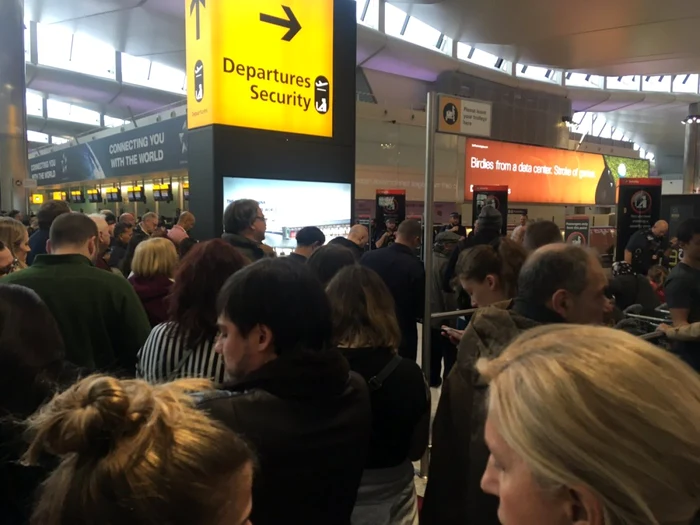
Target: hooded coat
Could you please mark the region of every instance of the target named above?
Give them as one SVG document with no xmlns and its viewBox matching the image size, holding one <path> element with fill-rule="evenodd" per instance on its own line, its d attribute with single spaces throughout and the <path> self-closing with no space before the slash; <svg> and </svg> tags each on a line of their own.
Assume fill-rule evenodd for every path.
<svg viewBox="0 0 700 525">
<path fill-rule="evenodd" d="M 427 487 L 421 517 L 421 525 L 498 525 L 498 499 L 481 491 L 480 484 L 490 454 L 484 440 L 487 385 L 481 381 L 474 366 L 479 358 L 497 358 L 511 341 L 525 331 L 540 325 L 563 322 L 562 318 L 552 311 L 542 307 L 527 304 L 516 299 L 480 309 L 474 315 L 459 345 L 457 361 L 444 384 L 433 426 L 432 442 L 433 446 Z"/>
</svg>

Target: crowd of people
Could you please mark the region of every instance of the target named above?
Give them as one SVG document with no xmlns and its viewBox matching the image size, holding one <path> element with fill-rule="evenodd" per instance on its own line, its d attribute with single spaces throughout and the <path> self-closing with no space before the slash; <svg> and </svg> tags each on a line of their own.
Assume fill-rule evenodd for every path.
<svg viewBox="0 0 700 525">
<path fill-rule="evenodd" d="M 378 235 L 377 250 L 366 251 L 368 228 L 356 224 L 347 237 L 328 242 L 320 228 L 308 227 L 296 232 L 297 250 L 283 258 L 265 245 L 266 217 L 256 200 L 239 200 L 226 207 L 223 238 L 197 242 L 189 236 L 196 219 L 186 211 L 171 230 L 163 231 L 156 215 L 72 214 L 65 204 L 52 201 L 42 205 L 33 235 L 14 218 L 0 219 L 0 481 L 0 523 L 37 525 L 165 523 L 175 525 L 276 525 L 281 523 L 323 525 L 418 525 L 462 525 L 467 523 L 516 525 L 695 525 L 700 518 L 700 377 L 695 366 L 700 329 L 700 220 L 685 221 L 677 231 L 684 258 L 662 285 L 675 326 L 661 327 L 682 343 L 671 353 L 622 331 L 601 327 L 614 307 L 608 278 L 595 252 L 562 242 L 560 230 L 550 221 L 525 222 L 515 239 L 501 236 L 501 213 L 486 205 L 469 236 L 455 216 L 434 241 L 434 274 L 427 277 L 416 252 L 422 241 L 422 224 L 408 219 Z M 432 286 L 433 312 L 477 306 L 467 326 L 428 322 L 434 353 L 428 382 L 417 363 L 418 325 L 424 314 L 426 278 Z M 432 451 L 426 496 L 419 511 L 412 463 L 423 456 L 431 439 L 431 384 L 443 384 L 432 428 Z"/>
</svg>

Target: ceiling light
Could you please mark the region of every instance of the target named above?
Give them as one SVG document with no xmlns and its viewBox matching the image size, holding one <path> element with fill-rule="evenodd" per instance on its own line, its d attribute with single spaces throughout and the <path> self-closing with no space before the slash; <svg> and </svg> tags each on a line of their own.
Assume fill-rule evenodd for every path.
<svg viewBox="0 0 700 525">
<path fill-rule="evenodd" d="M 694 124 L 697 124 L 700 120 L 700 115 L 688 115 L 688 116 L 680 122 L 685 125 L 690 123 Z"/>
</svg>

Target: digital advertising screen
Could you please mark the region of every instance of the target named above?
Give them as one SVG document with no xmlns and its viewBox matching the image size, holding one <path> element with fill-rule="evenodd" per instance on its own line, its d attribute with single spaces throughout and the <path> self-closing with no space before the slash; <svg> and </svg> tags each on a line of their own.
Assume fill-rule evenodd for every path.
<svg viewBox="0 0 700 525">
<path fill-rule="evenodd" d="M 183 197 L 185 201 L 189 201 L 190 195 L 190 188 L 189 183 L 183 183 Z"/>
<path fill-rule="evenodd" d="M 326 242 L 336 237 L 346 235 L 351 226 L 351 184 L 281 180 L 234 178 L 223 178 L 224 209 L 232 202 L 241 199 L 252 199 L 258 201 L 265 217 L 267 230 L 265 243 L 276 249 L 293 250 L 296 246 L 296 232 L 307 226 L 315 226 L 320 228 L 326 236 Z"/>
<path fill-rule="evenodd" d="M 471 200 L 472 186 L 489 185 L 504 185 L 510 188 L 509 202 L 583 205 L 615 206 L 618 180 L 628 178 L 648 178 L 650 169 L 648 160 L 533 146 L 473 138 L 466 141 L 465 200 Z"/>
</svg>

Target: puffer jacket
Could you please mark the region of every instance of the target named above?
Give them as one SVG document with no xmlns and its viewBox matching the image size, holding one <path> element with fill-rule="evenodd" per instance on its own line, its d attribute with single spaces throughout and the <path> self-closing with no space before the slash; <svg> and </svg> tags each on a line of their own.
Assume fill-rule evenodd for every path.
<svg viewBox="0 0 700 525">
<path fill-rule="evenodd" d="M 552 311 L 542 307 L 527 304 L 517 300 L 506 301 L 478 310 L 474 315 L 459 345 L 457 361 L 444 384 L 433 425 L 431 461 L 425 498 L 421 514 L 421 525 L 498 525 L 499 521 L 497 516 L 498 498 L 482 493 L 480 482 L 490 455 L 483 436 L 486 416 L 486 402 L 487 386 L 481 382 L 474 366 L 479 358 L 497 358 L 511 341 L 525 331 L 543 324 L 563 322 L 562 318 Z"/>
</svg>

